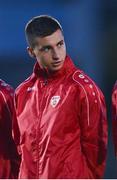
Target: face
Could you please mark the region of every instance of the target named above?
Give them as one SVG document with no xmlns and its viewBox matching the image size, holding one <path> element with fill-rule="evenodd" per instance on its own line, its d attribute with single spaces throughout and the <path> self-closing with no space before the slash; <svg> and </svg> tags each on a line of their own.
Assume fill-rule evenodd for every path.
<svg viewBox="0 0 117 180">
<path fill-rule="evenodd" d="M 66 55 L 66 48 L 63 35 L 61 31 L 62 30 L 58 30 L 51 35 L 45 37 L 39 38 L 41 37 L 36 38 L 36 44 L 34 48 L 33 49 L 31 48 L 28 49 L 31 56 L 32 55 L 36 58 L 41 68 L 45 68 L 49 70 L 50 71 L 57 71 L 61 69 L 64 63 L 64 62 Z"/>
</svg>

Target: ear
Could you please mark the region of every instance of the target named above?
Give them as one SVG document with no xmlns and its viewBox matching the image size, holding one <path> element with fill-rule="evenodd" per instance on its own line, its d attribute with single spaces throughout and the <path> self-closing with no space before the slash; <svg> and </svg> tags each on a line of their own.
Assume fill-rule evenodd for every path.
<svg viewBox="0 0 117 180">
<path fill-rule="evenodd" d="M 36 58 L 34 51 L 31 47 L 27 47 L 27 50 L 30 57 L 35 58 Z"/>
</svg>

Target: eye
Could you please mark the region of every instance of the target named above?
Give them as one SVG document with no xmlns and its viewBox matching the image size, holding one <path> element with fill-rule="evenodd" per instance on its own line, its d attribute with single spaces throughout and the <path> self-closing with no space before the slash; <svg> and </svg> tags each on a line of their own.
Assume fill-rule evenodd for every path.
<svg viewBox="0 0 117 180">
<path fill-rule="evenodd" d="M 43 48 L 44 53 L 45 52 L 47 52 L 51 49 L 48 47 L 47 47 Z"/>
<path fill-rule="evenodd" d="M 65 43 L 62 41 L 58 43 L 57 46 L 60 47 Z"/>
<path fill-rule="evenodd" d="M 38 49 L 42 52 L 50 52 L 48 51 L 52 48 L 49 46 L 45 46 L 43 47 L 40 49 Z"/>
</svg>

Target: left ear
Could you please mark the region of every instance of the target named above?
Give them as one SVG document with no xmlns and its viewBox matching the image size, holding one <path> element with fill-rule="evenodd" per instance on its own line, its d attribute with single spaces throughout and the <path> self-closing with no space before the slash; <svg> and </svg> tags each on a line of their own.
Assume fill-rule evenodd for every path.
<svg viewBox="0 0 117 180">
<path fill-rule="evenodd" d="M 31 47 L 27 47 L 27 50 L 30 57 L 35 58 L 36 58 L 34 51 Z"/>
</svg>

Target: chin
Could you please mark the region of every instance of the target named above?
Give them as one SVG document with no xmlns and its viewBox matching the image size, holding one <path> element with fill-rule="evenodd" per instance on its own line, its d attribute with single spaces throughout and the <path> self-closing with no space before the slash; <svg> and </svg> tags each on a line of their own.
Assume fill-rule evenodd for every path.
<svg viewBox="0 0 117 180">
<path fill-rule="evenodd" d="M 55 67 L 51 68 L 51 71 L 55 72 L 61 70 L 63 66 L 64 65 L 57 67 Z"/>
</svg>

